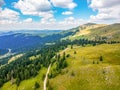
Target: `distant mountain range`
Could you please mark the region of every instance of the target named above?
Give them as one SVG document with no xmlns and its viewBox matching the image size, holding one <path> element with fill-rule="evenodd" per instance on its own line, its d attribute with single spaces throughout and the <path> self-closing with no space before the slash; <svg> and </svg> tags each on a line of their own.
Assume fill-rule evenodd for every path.
<svg viewBox="0 0 120 90">
<path fill-rule="evenodd" d="M 75 32 L 73 31 L 65 31 L 63 32 L 59 30 L 53 30 L 37 31 L 33 31 L 35 30 L 29 31 L 26 30 L 22 31 L 13 31 L 2 33 L 0 35 L 0 49 L 4 49 L 8 48 L 12 49 L 12 52 L 21 51 L 28 50 L 39 47 L 40 49 L 43 46 L 47 43 L 52 43 L 56 41 L 61 39 L 62 38 L 67 37 L 65 36 L 71 35 Z"/>
<path fill-rule="evenodd" d="M 62 32 L 61 30 L 19 30 L 15 31 L 11 31 L 3 32 L 1 30 L 0 35 L 1 36 L 13 34 L 19 33 L 26 34 L 37 35 L 41 36 L 45 36 L 55 34 Z"/>
</svg>

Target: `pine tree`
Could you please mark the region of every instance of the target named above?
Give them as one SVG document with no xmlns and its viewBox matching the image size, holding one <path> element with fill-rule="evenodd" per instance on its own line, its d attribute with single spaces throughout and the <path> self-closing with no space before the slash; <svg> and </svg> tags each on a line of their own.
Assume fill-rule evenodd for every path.
<svg viewBox="0 0 120 90">
<path fill-rule="evenodd" d="M 63 60 L 67 59 L 66 58 L 66 53 L 64 51 L 63 56 Z"/>
<path fill-rule="evenodd" d="M 20 83 L 20 78 L 19 77 L 16 79 L 16 83 L 18 87 Z"/>
</svg>

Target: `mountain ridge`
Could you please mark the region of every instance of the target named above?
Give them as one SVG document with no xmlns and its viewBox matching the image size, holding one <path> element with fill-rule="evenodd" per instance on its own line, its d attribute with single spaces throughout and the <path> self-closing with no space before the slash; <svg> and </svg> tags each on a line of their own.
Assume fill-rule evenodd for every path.
<svg viewBox="0 0 120 90">
<path fill-rule="evenodd" d="M 77 30 L 76 34 L 66 37 L 69 38 L 71 40 L 73 40 L 83 38 L 91 40 L 96 40 L 100 39 L 98 40 L 102 39 L 100 40 L 113 41 L 120 41 L 120 23 L 110 24 L 111 25 L 101 24 L 91 24 L 87 23 L 89 24 L 84 24 L 79 26 L 78 28 L 77 26 L 78 32 Z"/>
</svg>

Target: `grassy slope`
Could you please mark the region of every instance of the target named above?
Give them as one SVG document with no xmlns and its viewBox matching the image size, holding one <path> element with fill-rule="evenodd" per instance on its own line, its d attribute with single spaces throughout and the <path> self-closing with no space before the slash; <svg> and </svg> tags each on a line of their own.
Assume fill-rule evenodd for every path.
<svg viewBox="0 0 120 90">
<path fill-rule="evenodd" d="M 43 90 L 43 81 L 42 78 L 44 73 L 44 76 L 47 70 L 46 68 L 42 68 L 39 72 L 39 74 L 34 78 L 30 78 L 32 79 L 25 80 L 20 83 L 19 87 L 16 86 L 16 84 L 11 85 L 10 81 L 4 84 L 3 86 L 0 90 L 18 90 L 16 89 L 21 90 L 35 90 L 34 87 L 35 82 L 38 82 L 40 84 L 40 88 L 37 89 L 39 90 Z"/>
<path fill-rule="evenodd" d="M 97 25 L 84 26 L 80 26 L 79 28 L 79 32 L 78 31 L 75 35 L 68 37 L 68 38 L 72 40 L 81 38 L 94 39 L 95 39 L 96 36 L 105 37 L 109 38 L 107 39 L 111 41 L 111 40 L 120 41 L 120 24 L 105 25 L 101 24 L 95 24 Z M 82 27 L 84 28 L 80 29 Z"/>
<path fill-rule="evenodd" d="M 53 90 L 120 90 L 120 53 L 120 44 L 116 44 L 112 45 L 102 44 L 104 45 L 94 46 L 96 47 L 91 46 L 83 47 L 75 46 L 74 49 L 67 49 L 66 53 L 68 53 L 71 55 L 68 59 L 67 57 L 68 67 L 63 70 L 62 69 L 62 74 L 60 74 L 54 78 L 49 80 L 49 82 Z M 103 62 L 99 61 L 99 57 L 102 56 L 103 56 Z M 74 54 L 74 51 L 78 52 L 76 53 L 78 54 Z M 95 61 L 95 64 L 93 64 L 93 61 Z M 96 63 L 99 62 L 99 64 Z"/>
<path fill-rule="evenodd" d="M 8 65 L 10 63 L 23 56 L 25 54 L 19 54 L 12 56 L 8 61 Z"/>
</svg>

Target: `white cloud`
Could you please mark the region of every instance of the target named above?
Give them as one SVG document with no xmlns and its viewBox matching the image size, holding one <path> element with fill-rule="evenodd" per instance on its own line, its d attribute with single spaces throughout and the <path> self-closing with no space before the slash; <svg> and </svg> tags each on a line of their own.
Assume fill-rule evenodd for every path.
<svg viewBox="0 0 120 90">
<path fill-rule="evenodd" d="M 0 0 L 0 7 L 4 4 L 4 0 Z"/>
<path fill-rule="evenodd" d="M 51 0 L 52 4 L 56 7 L 65 8 L 72 9 L 76 7 L 78 5 L 72 1 L 74 0 Z"/>
<path fill-rule="evenodd" d="M 41 24 L 45 24 L 52 23 L 50 24 L 56 23 L 56 19 L 53 17 L 48 19 L 42 18 L 40 21 Z"/>
<path fill-rule="evenodd" d="M 39 22 L 31 22 L 27 23 L 25 22 L 11 23 L 7 24 L 9 23 L 1 24 L 0 25 L 0 30 L 20 30 L 24 29 L 31 30 L 42 30 L 46 29 L 51 30 L 64 30 L 71 29 L 71 28 L 79 26 L 81 24 L 86 23 L 86 21 L 82 19 L 76 19 L 73 17 L 70 17 L 66 18 L 62 21 L 58 21 L 54 18 L 52 18 L 46 21 L 47 20 L 41 19 L 41 21 Z"/>
<path fill-rule="evenodd" d="M 69 23 L 73 23 L 75 20 L 75 18 L 73 17 L 67 17 L 69 18 L 65 18 L 65 22 Z"/>
<path fill-rule="evenodd" d="M 14 20 L 18 19 L 19 15 L 19 13 L 10 9 L 6 8 L 2 10 L 1 8 L 0 13 L 0 19 L 5 19 Z"/>
<path fill-rule="evenodd" d="M 13 10 L 6 8 L 4 9 L 0 8 L 0 22 L 1 24 L 8 23 L 13 23 L 17 22 L 17 21 L 19 18 L 19 13 Z"/>
<path fill-rule="evenodd" d="M 28 23 L 31 23 L 33 21 L 32 18 L 27 18 L 27 19 L 22 22 Z"/>
<path fill-rule="evenodd" d="M 120 9 L 119 11 L 120 5 L 120 0 L 108 0 L 110 1 L 102 0 L 90 0 L 88 1 L 89 3 L 89 7 L 93 9 L 95 12 L 95 10 L 99 13 L 96 15 L 91 15 L 90 17 L 91 21 L 101 21 L 108 22 L 112 21 L 116 22 L 120 22 Z"/>
<path fill-rule="evenodd" d="M 3 27 L 4 25 L 4 28 L 6 28 L 6 24 L 8 24 L 19 23 L 17 21 L 9 20 L 2 19 L 1 21 L 0 19 L 0 23 Z M 9 27 L 9 29 L 10 29 L 10 28 Z"/>
<path fill-rule="evenodd" d="M 16 3 L 14 3 L 14 7 L 18 9 L 20 9 L 20 10 L 23 14 L 27 15 L 31 14 L 29 15 L 36 15 L 40 13 L 38 12 L 44 12 L 52 10 L 51 9 L 51 5 L 49 1 L 47 0 L 20 0 Z"/>
<path fill-rule="evenodd" d="M 62 12 L 62 15 L 70 15 L 74 13 L 70 11 L 65 11 L 67 12 Z"/>
<path fill-rule="evenodd" d="M 87 21 L 82 19 L 76 19 L 73 17 L 68 17 L 63 20 L 64 21 L 58 22 L 60 26 L 61 25 L 63 29 L 67 29 L 70 28 L 68 29 L 75 27 L 76 27 L 82 24 L 87 23 Z"/>
<path fill-rule="evenodd" d="M 44 18 L 48 18 L 53 17 L 53 13 L 51 9 L 51 3 L 47 0 L 20 0 L 16 3 L 14 3 L 14 7 L 18 9 L 22 12 L 23 15 L 30 15 L 39 16 Z"/>
<path fill-rule="evenodd" d="M 120 5 L 120 0 L 108 0 L 110 1 L 102 0 L 89 0 L 90 6 L 88 6 L 94 9 L 106 8 L 113 7 L 119 5 Z"/>
</svg>

